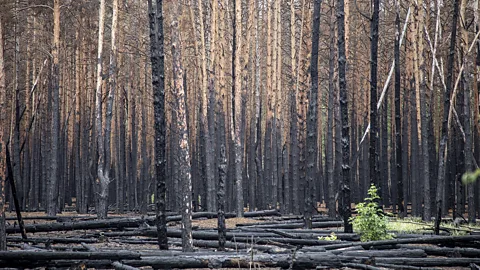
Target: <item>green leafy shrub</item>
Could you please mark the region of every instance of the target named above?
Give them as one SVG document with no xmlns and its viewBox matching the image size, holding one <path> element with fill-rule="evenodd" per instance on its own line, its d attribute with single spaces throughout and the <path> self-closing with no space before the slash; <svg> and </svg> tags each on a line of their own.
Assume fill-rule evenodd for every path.
<svg viewBox="0 0 480 270">
<path fill-rule="evenodd" d="M 359 232 L 361 237 L 361 241 L 370 241 L 390 239 L 392 238 L 392 235 L 387 232 L 387 225 L 388 221 L 387 218 L 379 208 L 376 200 L 380 198 L 377 194 L 377 188 L 372 184 L 368 191 L 368 196 L 363 202 L 356 205 L 356 208 L 358 215 L 349 219 L 353 226 L 355 231 Z"/>
</svg>

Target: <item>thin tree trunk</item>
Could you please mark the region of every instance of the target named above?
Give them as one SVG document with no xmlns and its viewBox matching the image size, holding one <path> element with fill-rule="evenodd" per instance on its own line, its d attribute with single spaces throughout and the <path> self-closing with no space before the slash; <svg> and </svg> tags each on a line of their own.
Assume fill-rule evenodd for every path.
<svg viewBox="0 0 480 270">
<path fill-rule="evenodd" d="M 443 213 L 445 213 L 446 207 L 445 197 L 446 159 L 448 151 L 447 149 L 448 137 L 448 122 L 450 107 L 450 97 L 452 90 L 454 61 L 457 30 L 457 25 L 459 9 L 459 0 L 455 0 L 454 5 L 451 37 L 447 63 L 447 68 L 446 89 L 443 101 L 444 103 L 444 109 L 440 136 L 438 168 L 438 179 L 436 199 L 437 210 L 441 205 Z"/>
<path fill-rule="evenodd" d="M 227 160 L 226 156 L 225 129 L 225 118 L 223 104 L 223 100 L 219 98 L 217 109 L 217 120 L 219 124 L 220 148 L 220 153 L 218 167 L 218 174 L 219 172 L 217 191 L 218 226 L 219 244 L 219 250 L 221 251 L 225 250 L 226 235 L 225 212 L 225 186 L 227 174 Z"/>
<path fill-rule="evenodd" d="M 192 199 L 192 190 L 191 167 L 190 162 L 187 124 L 186 120 L 185 97 L 185 93 L 183 85 L 183 70 L 181 62 L 181 46 L 179 34 L 179 28 L 177 19 L 179 14 L 178 7 L 176 7 L 175 18 L 171 25 L 172 29 L 172 46 L 174 91 L 178 107 L 178 134 L 180 138 L 179 143 L 179 153 L 178 153 L 180 180 L 182 184 L 182 250 L 185 252 L 193 251 L 192 224 L 192 209 L 191 205 Z"/>
<path fill-rule="evenodd" d="M 55 216 L 57 211 L 59 168 L 59 139 L 60 135 L 59 106 L 59 60 L 60 38 L 60 0 L 54 0 L 54 31 L 52 55 L 53 57 L 53 70 L 52 93 L 52 110 L 51 127 L 52 135 L 51 144 L 50 179 L 48 180 L 47 211 L 48 216 Z"/>
<path fill-rule="evenodd" d="M 329 217 L 335 217 L 337 212 L 336 207 L 335 195 L 334 168 L 333 135 L 334 123 L 334 110 L 335 88 L 334 78 L 335 60 L 335 37 L 336 39 L 335 30 L 335 13 L 333 8 L 331 9 L 330 30 L 329 67 L 328 100 L 327 123 L 326 155 L 326 168 L 327 172 L 328 192 L 328 198 L 327 202 L 328 212 Z"/>
<path fill-rule="evenodd" d="M 235 39 L 233 45 L 234 49 L 232 55 L 234 59 L 234 66 L 232 67 L 234 76 L 233 81 L 233 89 L 234 99 L 233 114 L 234 133 L 235 161 L 235 171 L 236 193 L 236 209 L 238 217 L 243 217 L 244 210 L 243 189 L 243 146 L 241 138 L 241 131 L 243 126 L 242 119 L 242 106 L 241 73 L 241 68 L 240 53 L 242 45 L 242 28 L 241 24 L 242 14 L 241 0 L 235 0 L 234 5 L 235 17 L 233 26 Z"/>
<path fill-rule="evenodd" d="M 0 13 L 0 250 L 7 250 L 6 239 L 5 216 L 5 196 L 6 164 L 6 134 L 7 130 L 6 117 L 6 97 L 5 72 L 3 32 L 2 17 Z"/>
<path fill-rule="evenodd" d="M 307 161 L 305 191 L 305 201 L 304 216 L 305 228 L 311 229 L 312 223 L 312 213 L 315 207 L 313 204 L 313 187 L 316 176 L 317 153 L 318 149 L 317 142 L 317 129 L 318 113 L 317 109 L 318 91 L 318 59 L 319 47 L 320 25 L 320 13 L 322 0 L 315 0 L 314 5 L 313 16 L 312 39 L 311 76 L 311 89 L 309 97 L 307 129 Z"/>
<path fill-rule="evenodd" d="M 156 0 L 156 9 L 153 9 L 151 0 L 149 0 L 150 45 L 152 72 L 152 82 L 154 101 L 155 144 L 154 148 L 155 158 L 154 156 L 156 191 L 155 195 L 156 203 L 156 208 L 158 240 L 159 248 L 163 250 L 168 249 L 168 245 L 166 221 L 166 207 L 165 203 L 166 195 L 166 133 L 165 107 L 164 70 L 164 44 L 163 21 L 163 0 Z"/>
<path fill-rule="evenodd" d="M 105 2 L 105 0 L 100 0 L 99 19 L 98 45 L 97 58 L 96 90 L 95 113 L 95 120 L 96 138 L 98 158 L 97 171 L 97 178 L 95 182 L 97 186 L 98 203 L 97 216 L 100 219 L 106 219 L 108 208 L 108 185 L 110 180 L 105 173 L 105 156 L 104 133 L 102 121 L 102 65 L 103 44 L 104 34 Z"/>
<path fill-rule="evenodd" d="M 462 34 L 462 49 L 463 55 L 462 64 L 465 65 L 465 69 L 463 77 L 464 83 L 464 109 L 465 119 L 464 123 L 465 141 L 464 153 L 465 159 L 465 171 L 471 171 L 473 168 L 472 138 L 471 117 L 471 106 L 470 102 L 471 98 L 471 90 L 472 82 L 469 75 L 474 73 L 470 62 L 466 57 L 468 50 L 469 43 L 468 32 L 466 23 L 467 19 L 465 17 L 467 1 L 466 0 L 462 0 L 460 10 L 460 16 L 462 24 L 461 32 Z M 474 190 L 474 183 L 470 183 L 466 187 L 468 210 L 468 219 L 469 223 L 475 222 L 476 217 L 475 213 Z M 478 2 L 476 8 L 478 10 Z"/>
<path fill-rule="evenodd" d="M 371 22 L 370 36 L 371 40 L 371 48 L 370 74 L 370 123 L 371 127 L 370 136 L 369 156 L 370 170 L 370 182 L 376 186 L 381 193 L 381 188 L 380 183 L 378 177 L 378 169 L 377 165 L 378 161 L 377 142 L 378 137 L 377 124 L 377 72 L 378 50 L 378 36 L 379 14 L 379 10 L 380 0 L 373 0 L 373 16 Z"/>
<path fill-rule="evenodd" d="M 210 125 L 214 124 L 209 122 L 208 113 L 212 110 L 208 95 L 209 88 L 207 83 L 210 81 L 211 92 L 213 91 L 214 81 L 214 76 L 212 76 L 214 60 L 209 65 L 210 70 L 207 72 L 207 61 L 205 35 L 205 28 L 203 20 L 203 1 L 198 0 L 199 16 L 200 32 L 201 50 L 200 48 L 202 63 L 201 71 L 202 69 L 202 102 L 201 117 L 203 132 L 203 138 L 202 138 L 205 148 L 205 168 L 207 188 L 207 211 L 215 211 L 216 206 L 215 197 L 214 150 L 212 138 L 215 134 L 210 134 Z M 214 52 L 215 42 L 213 39 L 211 45 L 212 48 L 210 58 Z M 213 12 L 212 13 L 212 27 L 215 27 L 216 23 Z"/>
<path fill-rule="evenodd" d="M 404 202 L 403 185 L 402 152 L 402 140 L 401 135 L 402 129 L 401 125 L 400 98 L 401 79 L 400 60 L 400 0 L 396 0 L 396 17 L 395 22 L 396 26 L 394 55 L 395 59 L 395 117 L 395 148 L 396 158 L 395 156 L 396 164 L 396 178 L 397 198 L 397 202 L 393 202 L 398 204 L 398 210 L 401 216 L 405 213 Z"/>
<path fill-rule="evenodd" d="M 345 23 L 344 0 L 340 0 L 338 3 L 337 19 L 338 17 L 338 53 L 339 75 L 340 108 L 341 112 L 342 128 L 342 175 L 343 173 L 342 182 L 342 213 L 344 221 L 344 232 L 349 233 L 353 232 L 352 225 L 349 220 L 351 216 L 350 179 L 350 155 L 349 146 L 350 148 L 348 109 L 347 83 L 346 78 L 346 67 L 345 44 Z"/>
</svg>

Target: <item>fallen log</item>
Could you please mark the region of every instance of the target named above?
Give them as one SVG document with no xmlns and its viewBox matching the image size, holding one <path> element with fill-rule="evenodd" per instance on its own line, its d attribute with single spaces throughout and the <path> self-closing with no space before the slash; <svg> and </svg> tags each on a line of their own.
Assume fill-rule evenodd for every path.
<svg viewBox="0 0 480 270">
<path fill-rule="evenodd" d="M 303 223 L 291 223 L 287 224 L 271 224 L 261 225 L 263 224 L 258 225 L 242 224 L 238 224 L 235 226 L 240 227 L 259 228 L 278 229 L 294 229 L 303 228 Z M 324 228 L 335 227 L 339 227 L 343 226 L 343 221 L 326 221 L 324 222 L 313 222 L 312 224 L 312 228 Z"/>
<path fill-rule="evenodd" d="M 397 245 L 401 248 L 410 249 L 417 249 L 421 248 L 422 249 L 429 255 L 439 256 L 456 257 L 467 257 L 480 258 L 480 249 L 472 248 L 462 248 L 456 247 L 454 248 L 442 247 L 424 246 L 412 245 Z"/>
<path fill-rule="evenodd" d="M 155 225 L 155 217 L 135 217 L 133 218 L 118 218 L 103 220 L 72 221 L 60 223 L 53 223 L 33 224 L 25 225 L 26 232 L 34 233 L 37 232 L 66 231 L 93 229 L 121 229 L 131 227 L 137 227 L 143 224 Z M 279 215 L 278 210 L 264 210 L 266 211 L 246 212 L 244 216 L 247 217 L 254 217 L 268 215 Z M 217 217 L 217 213 L 211 212 L 198 212 L 192 214 L 193 218 L 213 218 Z M 9 234 L 22 232 L 19 227 L 9 226 L 5 230 Z M 180 221 L 182 216 L 176 215 L 167 217 L 167 221 Z M 225 217 L 235 217 L 236 215 L 232 213 L 226 213 Z"/>
<path fill-rule="evenodd" d="M 428 237 L 416 238 L 400 239 L 386 240 L 363 242 L 355 242 L 327 245 L 323 247 L 327 250 L 331 250 L 353 246 L 361 246 L 365 249 L 369 249 L 374 246 L 383 246 L 403 244 L 413 244 L 417 243 L 426 244 L 445 244 L 447 243 L 452 244 L 456 243 L 480 241 L 480 235 L 471 235 L 467 236 L 442 236 Z"/>
<path fill-rule="evenodd" d="M 399 257 L 420 258 L 427 257 L 427 253 L 422 249 L 397 249 L 393 250 L 365 250 L 347 251 L 340 253 L 345 256 L 362 257 Z"/>
<path fill-rule="evenodd" d="M 80 221 L 76 222 L 53 223 L 33 224 L 25 225 L 25 231 L 32 233 L 40 232 L 63 231 L 81 230 L 92 229 L 103 229 L 112 228 L 121 229 L 127 227 L 137 227 L 142 224 L 151 220 L 153 223 L 153 218 L 121 218 L 117 219 L 97 220 Z M 5 229 L 7 234 L 18 233 L 20 232 L 20 228 L 16 227 L 9 226 Z"/>
<path fill-rule="evenodd" d="M 98 239 L 94 239 L 74 238 L 66 238 L 48 237 L 44 237 L 28 238 L 27 240 L 23 239 L 20 237 L 7 237 L 7 242 L 27 242 L 36 244 L 41 243 L 51 243 L 49 244 L 62 243 L 67 244 L 76 243 L 80 244 L 81 243 L 99 243 Z"/>
<path fill-rule="evenodd" d="M 377 266 L 394 269 L 412 270 L 440 270 L 437 268 L 429 268 L 413 266 L 403 265 L 390 264 L 382 263 L 376 263 Z"/>
<path fill-rule="evenodd" d="M 0 258 L 3 260 L 22 260 L 26 261 L 47 260 L 84 260 L 107 259 L 113 260 L 128 259 L 140 259 L 140 255 L 138 252 L 126 251 L 121 250 L 114 252 L 63 252 L 41 251 L 24 251 L 0 251 Z"/>
<path fill-rule="evenodd" d="M 101 269 L 105 269 L 112 268 L 112 260 L 40 260 L 36 261 L 28 260 L 19 260 L 15 261 L 9 260 L 0 260 L 0 268 L 25 268 L 29 269 L 34 268 L 57 268 L 64 269 L 62 268 L 77 269 L 84 269 L 88 268 Z"/>
<path fill-rule="evenodd" d="M 143 258 L 140 260 L 124 260 L 123 263 L 136 267 L 151 266 L 149 267 L 164 269 L 175 268 L 179 268 L 183 269 L 188 268 L 249 268 L 254 266 L 258 268 L 271 267 L 298 269 L 311 269 L 320 266 L 324 266 L 332 268 L 339 268 L 345 266 L 346 263 L 362 263 L 366 258 L 358 258 L 342 256 L 338 256 L 324 253 L 296 253 L 294 254 L 275 254 L 271 255 L 265 254 L 254 254 L 253 259 L 251 254 L 238 254 L 226 256 L 222 255 L 196 256 L 190 256 L 154 257 Z"/>
<path fill-rule="evenodd" d="M 480 258 L 415 258 L 397 257 L 385 258 L 379 257 L 375 259 L 377 263 L 383 263 L 401 265 L 407 265 L 423 267 L 468 267 L 472 263 L 476 264 L 480 263 Z"/>
</svg>

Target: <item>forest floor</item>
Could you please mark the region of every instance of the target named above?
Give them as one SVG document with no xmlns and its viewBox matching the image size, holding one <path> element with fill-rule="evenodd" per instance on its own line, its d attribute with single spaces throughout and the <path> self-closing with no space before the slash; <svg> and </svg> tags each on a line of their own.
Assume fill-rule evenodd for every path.
<svg viewBox="0 0 480 270">
<path fill-rule="evenodd" d="M 390 229 L 397 229 L 396 239 L 386 243 L 368 242 L 372 244 L 365 245 L 359 241 L 359 236 L 355 234 L 344 234 L 340 221 L 336 221 L 324 216 L 315 216 L 312 230 L 301 229 L 302 216 L 281 216 L 270 212 L 252 217 L 226 219 L 227 233 L 226 252 L 218 252 L 217 227 L 217 219 L 210 214 L 193 220 L 195 253 L 181 253 L 180 222 L 176 216 L 172 216 L 168 223 L 169 241 L 169 251 L 159 251 L 156 241 L 156 233 L 153 216 L 135 213 L 121 214 L 110 214 L 109 219 L 104 222 L 96 220 L 96 215 L 65 212 L 55 217 L 48 217 L 42 212 L 28 212 L 23 214 L 28 240 L 21 240 L 15 213 L 7 213 L 7 233 L 8 253 L 0 253 L 0 268 L 30 268 L 107 269 L 111 268 L 124 269 L 178 268 L 189 269 L 219 268 L 224 269 L 425 269 L 480 269 L 480 227 L 469 227 L 454 231 L 444 228 L 442 236 L 433 236 L 430 230 L 430 224 L 423 224 L 413 219 L 392 221 Z M 336 239 L 329 239 L 333 231 Z"/>
</svg>

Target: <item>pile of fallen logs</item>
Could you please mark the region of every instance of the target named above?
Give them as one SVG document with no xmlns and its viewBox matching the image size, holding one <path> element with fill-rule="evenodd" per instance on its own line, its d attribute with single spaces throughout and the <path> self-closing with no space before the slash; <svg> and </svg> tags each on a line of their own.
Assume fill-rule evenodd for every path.
<svg viewBox="0 0 480 270">
<path fill-rule="evenodd" d="M 162 251 L 156 249 L 156 237 L 155 218 L 151 216 L 120 218 L 110 218 L 106 220 L 97 220 L 86 217 L 78 218 L 74 216 L 59 219 L 40 217 L 44 222 L 27 224 L 24 227 L 29 239 L 15 235 L 20 233 L 18 226 L 7 226 L 7 239 L 9 251 L 0 252 L 0 267 L 30 268 L 37 267 L 79 267 L 130 269 L 148 267 L 168 269 L 173 268 L 247 268 L 322 269 L 342 268 L 359 269 L 438 269 L 442 267 L 468 267 L 472 269 L 480 269 L 480 235 L 443 236 L 416 234 L 398 234 L 395 239 L 382 241 L 360 242 L 360 237 L 356 234 L 342 232 L 341 222 L 317 215 L 313 220 L 313 230 L 302 229 L 302 220 L 300 216 L 279 216 L 278 211 L 245 212 L 245 216 L 258 221 L 254 223 L 237 224 L 236 228 L 227 229 L 226 246 L 227 251 L 218 251 L 218 231 L 211 228 L 196 228 L 193 232 L 193 241 L 196 251 L 192 253 L 181 253 L 181 232 L 179 228 L 172 226 L 168 228 L 167 234 L 169 238 L 170 250 Z M 216 217 L 216 213 L 203 212 L 192 215 L 196 219 L 208 219 Z M 174 224 L 182 218 L 177 215 L 171 215 L 166 219 Z M 333 232 L 336 237 L 329 237 Z M 235 215 L 227 214 L 227 218 Z"/>
</svg>

